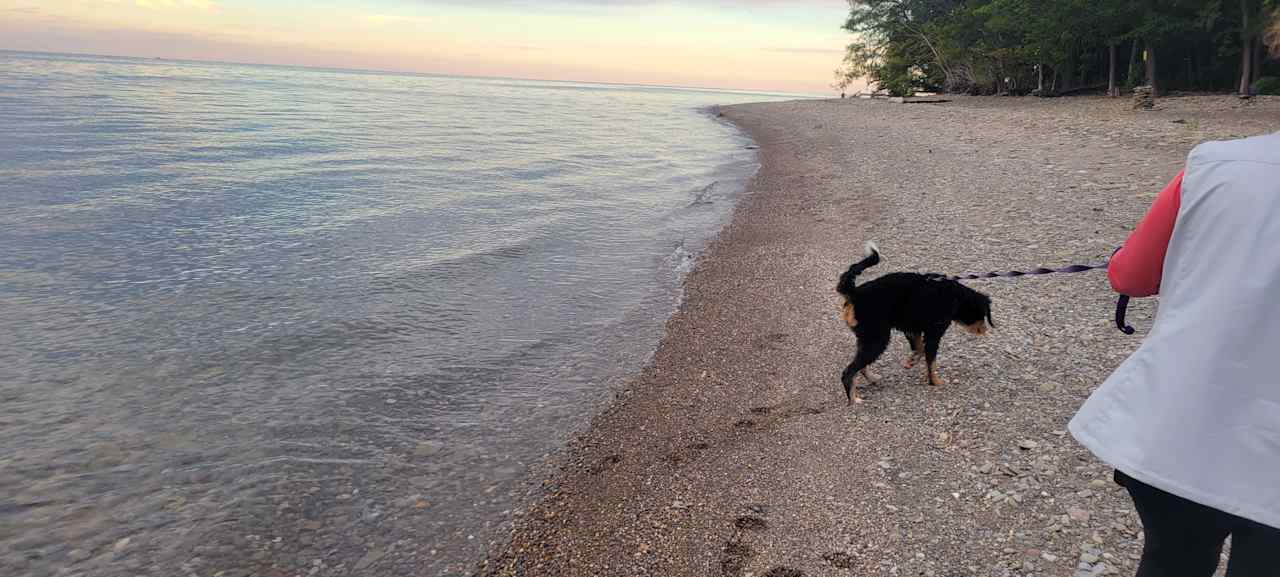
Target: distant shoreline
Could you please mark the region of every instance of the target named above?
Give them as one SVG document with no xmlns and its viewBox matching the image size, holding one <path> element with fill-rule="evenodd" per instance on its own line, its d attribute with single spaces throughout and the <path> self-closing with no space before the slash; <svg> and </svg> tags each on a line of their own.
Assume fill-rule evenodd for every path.
<svg viewBox="0 0 1280 577">
<path fill-rule="evenodd" d="M 764 90 L 651 84 L 634 84 L 596 81 L 492 76 L 440 73 L 405 70 L 332 67 L 310 65 L 175 58 L 158 56 L 143 56 L 33 51 L 0 48 L 1 53 L 62 57 L 118 59 L 150 63 L 163 62 L 202 65 L 220 65 L 274 68 L 357 74 L 387 75 L 416 77 L 455 78 L 465 79 L 553 83 L 564 84 L 593 85 L 626 88 L 653 89 L 768 96 L 775 96 L 812 99 L 827 98 L 831 95 L 795 93 Z"/>
<path fill-rule="evenodd" d="M 478 575 L 918 575 L 1036 573 L 1067 576 L 1083 562 L 1103 573 L 1131 571 L 1140 529 L 1120 491 L 1106 480 L 1109 471 L 1064 435 L 1065 422 L 1093 387 L 1139 343 L 1109 325 L 1112 296 L 1100 275 L 987 283 L 1001 328 L 991 339 L 949 335 L 943 350 L 944 387 L 923 387 L 916 373 L 900 369 L 902 343 L 896 343 L 880 368 L 884 383 L 869 389 L 867 406 L 846 409 L 835 378 L 852 352 L 852 341 L 835 318 L 833 279 L 867 238 L 878 240 L 887 260 L 872 275 L 901 269 L 956 272 L 1095 260 L 1122 240 L 1195 143 L 1280 129 L 1280 98 L 1189 97 L 1162 100 L 1154 112 L 1132 112 L 1128 99 L 959 98 L 949 103 L 911 107 L 864 100 L 803 101 L 723 107 L 723 116 L 746 130 L 760 146 L 761 166 L 727 225 L 686 280 L 686 303 L 668 322 L 664 339 L 652 361 L 572 445 L 562 470 L 545 477 L 541 499 L 516 514 L 511 539 L 496 543 Z M 1142 328 L 1148 327 L 1153 304 L 1142 300 L 1129 315 Z"/>
</svg>

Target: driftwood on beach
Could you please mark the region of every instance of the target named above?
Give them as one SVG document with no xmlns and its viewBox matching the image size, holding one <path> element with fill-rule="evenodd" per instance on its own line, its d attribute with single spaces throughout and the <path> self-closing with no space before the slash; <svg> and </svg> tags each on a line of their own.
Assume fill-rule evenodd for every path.
<svg viewBox="0 0 1280 577">
<path fill-rule="evenodd" d="M 901 104 L 924 103 L 944 103 L 952 101 L 948 98 L 934 95 L 928 96 L 914 96 L 908 97 L 892 96 L 885 94 L 857 94 L 856 97 L 860 99 L 873 100 L 877 100 Z"/>
</svg>

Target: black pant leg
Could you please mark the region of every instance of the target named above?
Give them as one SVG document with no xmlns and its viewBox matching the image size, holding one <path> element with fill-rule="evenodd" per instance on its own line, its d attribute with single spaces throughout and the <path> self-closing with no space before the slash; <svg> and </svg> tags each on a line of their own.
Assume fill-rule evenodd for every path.
<svg viewBox="0 0 1280 577">
<path fill-rule="evenodd" d="M 1280 529 L 1267 526 L 1254 522 L 1238 518 L 1231 532 L 1232 545 L 1228 568 L 1227 577 L 1280 577 Z"/>
<path fill-rule="evenodd" d="M 1117 472 L 1116 478 L 1129 492 L 1144 527 L 1145 543 L 1137 577 L 1211 577 L 1218 565 L 1224 541 L 1231 529 L 1229 517 L 1221 512 L 1168 493 Z"/>
</svg>

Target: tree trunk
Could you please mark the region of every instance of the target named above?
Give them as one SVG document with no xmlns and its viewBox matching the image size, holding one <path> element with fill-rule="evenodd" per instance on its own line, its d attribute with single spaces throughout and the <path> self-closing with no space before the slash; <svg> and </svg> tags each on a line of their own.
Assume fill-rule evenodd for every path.
<svg viewBox="0 0 1280 577">
<path fill-rule="evenodd" d="M 1267 48 L 1265 42 L 1259 37 L 1255 36 L 1253 43 L 1254 46 L 1253 76 L 1250 83 L 1255 82 L 1262 76 L 1263 68 L 1263 62 Z"/>
<path fill-rule="evenodd" d="M 1147 85 L 1151 87 L 1153 96 L 1159 95 L 1159 89 L 1157 81 L 1156 50 L 1155 46 L 1148 41 L 1146 44 L 1145 62 L 1146 80 Z"/>
<path fill-rule="evenodd" d="M 1037 64 L 1036 66 L 1038 78 L 1037 79 L 1037 94 L 1040 96 L 1044 96 L 1044 85 L 1043 64 Z"/>
<path fill-rule="evenodd" d="M 1205 57 L 1203 55 L 1205 51 L 1199 49 L 1199 45 L 1197 44 L 1196 56 L 1194 58 L 1195 68 L 1194 66 L 1195 74 L 1194 80 L 1196 88 L 1199 90 L 1203 90 L 1205 85 L 1204 78 L 1204 71 L 1206 67 Z"/>
<path fill-rule="evenodd" d="M 1240 82 L 1238 92 L 1241 97 L 1249 95 L 1250 87 L 1253 74 L 1252 70 L 1253 56 L 1252 36 L 1250 29 L 1250 11 L 1249 0 L 1240 0 L 1242 15 L 1242 26 L 1241 31 L 1242 49 Z"/>
<path fill-rule="evenodd" d="M 1108 95 L 1114 98 L 1119 96 L 1119 91 L 1116 82 L 1117 46 L 1115 42 L 1109 43 L 1109 68 L 1108 91 Z"/>
<path fill-rule="evenodd" d="M 1127 84 L 1136 86 L 1138 83 L 1136 79 L 1137 64 L 1137 60 L 1139 48 L 1139 40 L 1133 39 L 1131 46 L 1131 53 L 1128 67 L 1126 73 Z"/>
<path fill-rule="evenodd" d="M 1062 90 L 1069 90 L 1075 87 L 1075 79 L 1077 64 L 1076 54 L 1074 48 L 1069 49 L 1066 63 L 1063 72 L 1063 81 Z"/>
</svg>

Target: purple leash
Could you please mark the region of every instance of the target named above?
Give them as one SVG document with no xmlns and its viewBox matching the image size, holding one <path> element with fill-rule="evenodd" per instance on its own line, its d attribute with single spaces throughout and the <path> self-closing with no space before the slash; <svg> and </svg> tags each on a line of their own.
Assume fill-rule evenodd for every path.
<svg viewBox="0 0 1280 577">
<path fill-rule="evenodd" d="M 1082 265 L 1078 264 L 1056 269 L 1044 268 L 1038 268 L 1028 271 L 991 272 L 980 274 L 973 274 L 961 276 L 956 276 L 946 277 L 952 280 L 970 280 L 1005 277 L 1019 277 L 1033 275 L 1041 275 L 1057 273 L 1076 273 L 1099 269 L 1104 269 L 1108 267 L 1109 261 L 1095 265 Z"/>
<path fill-rule="evenodd" d="M 972 280 L 1007 277 L 1012 278 L 1035 275 L 1042 275 L 1060 273 L 1077 273 L 1100 269 L 1106 269 L 1109 265 L 1109 260 L 1100 264 L 1092 265 L 1084 265 L 1078 264 L 1054 269 L 1042 267 L 1027 271 L 990 272 L 986 273 L 944 277 L 940 275 L 938 276 L 951 280 Z M 1117 329 L 1127 335 L 1134 335 L 1135 329 L 1126 323 L 1126 315 L 1130 297 L 1122 294 L 1117 301 L 1115 316 L 1115 322 Z"/>
</svg>

